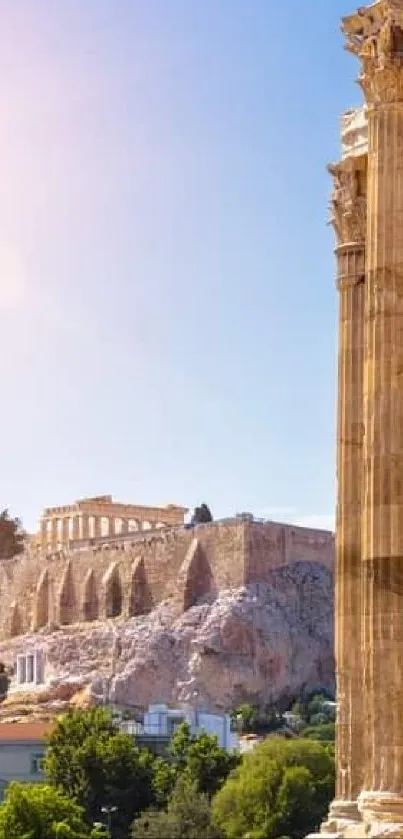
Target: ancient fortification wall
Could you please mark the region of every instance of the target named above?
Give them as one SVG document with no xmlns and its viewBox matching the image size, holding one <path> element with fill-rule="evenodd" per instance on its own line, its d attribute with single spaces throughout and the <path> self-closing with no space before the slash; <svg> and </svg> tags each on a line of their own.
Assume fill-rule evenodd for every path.
<svg viewBox="0 0 403 839">
<path fill-rule="evenodd" d="M 272 523 L 260 523 L 235 519 L 191 528 L 180 527 L 139 534 L 119 544 L 46 554 L 30 552 L 0 565 L 0 587 L 2 599 L 0 618 L 0 638 L 4 639 L 49 626 L 145 614 L 164 600 L 172 599 L 179 614 L 207 595 L 214 596 L 220 591 L 253 582 L 264 582 L 271 568 L 289 562 L 299 560 L 317 561 L 333 568 L 334 539 L 331 533 Z"/>
</svg>

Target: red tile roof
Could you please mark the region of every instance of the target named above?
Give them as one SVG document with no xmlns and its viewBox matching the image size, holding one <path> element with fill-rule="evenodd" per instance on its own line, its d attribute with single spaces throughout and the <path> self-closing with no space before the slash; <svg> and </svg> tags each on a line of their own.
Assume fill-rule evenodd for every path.
<svg viewBox="0 0 403 839">
<path fill-rule="evenodd" d="M 30 722 L 32 723 L 0 723 L 0 743 L 6 741 L 35 741 L 44 740 L 46 736 L 50 733 L 54 726 L 52 723 Z"/>
</svg>

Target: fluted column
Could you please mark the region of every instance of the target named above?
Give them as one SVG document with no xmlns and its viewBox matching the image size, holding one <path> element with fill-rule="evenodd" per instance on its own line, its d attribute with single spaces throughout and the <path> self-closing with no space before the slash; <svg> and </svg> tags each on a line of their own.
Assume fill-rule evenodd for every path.
<svg viewBox="0 0 403 839">
<path fill-rule="evenodd" d="M 98 515 L 94 514 L 93 518 L 94 524 L 94 537 L 97 538 L 101 537 L 102 534 L 101 529 L 101 517 Z"/>
<path fill-rule="evenodd" d="M 364 679 L 363 684 L 365 743 L 365 777 L 360 806 L 366 822 L 401 823 L 394 835 L 403 835 L 403 479 L 403 59 L 403 0 L 381 0 L 376 7 L 368 8 L 342 22 L 349 48 L 360 57 L 362 66 L 361 84 L 368 104 L 368 220 L 366 250 L 367 269 L 366 277 L 364 400 L 364 447 L 363 526 L 362 533 L 364 634 L 363 641 Z"/>
<path fill-rule="evenodd" d="M 332 205 L 334 226 L 337 240 L 337 285 L 339 292 L 338 414 L 337 447 L 337 499 L 335 593 L 335 643 L 337 698 L 336 777 L 336 798 L 330 809 L 329 821 L 359 820 L 357 799 L 362 787 L 364 767 L 362 751 L 355 747 L 363 738 L 362 706 L 357 700 L 362 684 L 361 651 L 361 514 L 363 423 L 362 385 L 363 381 L 365 273 L 366 175 L 367 161 L 366 156 L 348 158 L 329 169 L 334 178 L 334 189 Z"/>
</svg>

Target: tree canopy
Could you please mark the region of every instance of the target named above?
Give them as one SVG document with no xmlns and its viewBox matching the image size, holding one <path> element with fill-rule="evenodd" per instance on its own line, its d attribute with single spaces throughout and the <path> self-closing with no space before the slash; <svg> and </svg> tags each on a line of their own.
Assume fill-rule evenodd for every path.
<svg viewBox="0 0 403 839">
<path fill-rule="evenodd" d="M 29 784 L 13 782 L 7 789 L 4 802 L 0 809 L 0 839 L 49 839 L 56 836 L 60 839 L 84 839 L 97 836 L 85 822 L 82 808 L 74 801 L 68 798 L 60 789 L 44 784 Z"/>
<path fill-rule="evenodd" d="M 183 775 L 178 780 L 168 804 L 167 809 L 162 811 L 152 809 L 142 814 L 138 820 L 134 822 L 132 834 L 133 839 L 173 839 L 220 839 L 223 835 L 219 829 L 213 825 L 208 797 L 198 791 L 196 784 L 190 782 Z"/>
<path fill-rule="evenodd" d="M 269 738 L 252 752 L 244 756 L 243 761 L 218 792 L 213 801 L 213 819 L 228 839 L 283 839 L 301 839 L 317 829 L 325 816 L 334 793 L 334 759 L 330 749 L 320 743 L 301 739 L 287 740 L 280 738 Z"/>
<path fill-rule="evenodd" d="M 194 512 L 192 518 L 192 524 L 208 523 L 213 521 L 213 517 L 211 511 L 206 503 L 202 503 L 199 507 L 195 507 Z"/>
<path fill-rule="evenodd" d="M 172 789 L 178 778 L 182 776 L 190 785 L 194 784 L 198 792 L 205 794 L 210 798 L 214 795 L 224 782 L 232 770 L 238 765 L 240 758 L 238 754 L 230 752 L 219 746 L 217 738 L 202 731 L 196 737 L 192 736 L 188 723 L 182 723 L 178 728 L 170 744 L 169 751 L 173 762 L 168 769 L 157 769 L 155 781 L 158 787 L 157 792 L 157 799 L 161 800 L 161 793 L 165 782 L 165 789 L 169 794 L 169 787 Z"/>
<path fill-rule="evenodd" d="M 60 719 L 55 729 L 50 736 L 45 761 L 45 772 L 47 780 L 54 784 L 67 795 L 75 799 L 83 808 L 88 823 L 103 820 L 102 808 L 108 806 L 116 807 L 113 817 L 114 836 L 127 836 L 128 829 L 135 816 L 153 803 L 153 759 L 149 752 L 138 748 L 130 735 L 122 733 L 113 723 L 110 712 L 103 708 L 94 708 L 87 711 L 71 711 Z"/>
<path fill-rule="evenodd" d="M 0 512 L 0 560 L 7 560 L 23 552 L 24 548 L 24 541 L 25 535 L 21 527 L 21 523 L 19 519 L 10 517 L 7 508 Z"/>
</svg>

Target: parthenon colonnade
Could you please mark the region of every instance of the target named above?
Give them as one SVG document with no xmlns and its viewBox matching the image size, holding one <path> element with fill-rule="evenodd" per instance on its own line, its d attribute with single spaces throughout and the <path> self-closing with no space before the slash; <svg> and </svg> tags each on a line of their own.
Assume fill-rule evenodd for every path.
<svg viewBox="0 0 403 839">
<path fill-rule="evenodd" d="M 46 508 L 41 516 L 39 542 L 42 548 L 57 550 L 77 542 L 128 534 L 128 533 L 182 525 L 188 508 L 172 505 L 161 507 L 152 507 L 119 503 L 114 501 L 111 495 L 80 499 L 72 504 L 59 507 Z"/>
</svg>

